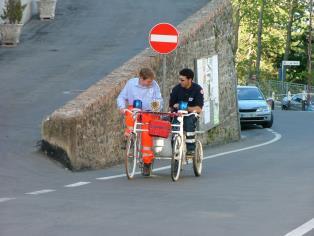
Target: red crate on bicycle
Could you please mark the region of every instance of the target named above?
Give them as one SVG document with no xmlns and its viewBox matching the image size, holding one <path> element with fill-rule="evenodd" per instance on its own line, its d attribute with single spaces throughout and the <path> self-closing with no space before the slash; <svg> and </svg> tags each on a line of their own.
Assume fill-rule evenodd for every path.
<svg viewBox="0 0 314 236">
<path fill-rule="evenodd" d="M 156 137 L 168 138 L 171 131 L 171 124 L 169 121 L 161 120 L 152 120 L 149 124 L 148 131 L 149 129 L 149 135 Z"/>
</svg>

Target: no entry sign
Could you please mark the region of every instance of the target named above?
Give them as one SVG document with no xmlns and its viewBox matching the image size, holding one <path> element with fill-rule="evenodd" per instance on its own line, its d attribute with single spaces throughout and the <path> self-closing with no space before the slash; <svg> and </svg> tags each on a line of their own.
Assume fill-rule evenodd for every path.
<svg viewBox="0 0 314 236">
<path fill-rule="evenodd" d="M 178 44 L 178 36 L 179 34 L 176 28 L 172 25 L 168 23 L 159 23 L 152 28 L 149 34 L 149 42 L 152 49 L 161 54 L 167 54 L 175 50 Z"/>
</svg>

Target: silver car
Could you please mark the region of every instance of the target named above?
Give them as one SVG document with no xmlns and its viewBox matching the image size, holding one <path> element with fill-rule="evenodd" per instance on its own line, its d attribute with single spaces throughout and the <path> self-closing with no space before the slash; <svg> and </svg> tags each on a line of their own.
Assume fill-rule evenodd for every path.
<svg viewBox="0 0 314 236">
<path fill-rule="evenodd" d="M 308 99 L 307 96 L 301 93 L 299 93 L 294 95 L 290 98 L 287 96 L 282 99 L 282 110 L 290 110 L 303 111 L 301 110 L 310 111 L 314 111 L 314 96 L 311 95 Z"/>
<path fill-rule="evenodd" d="M 238 103 L 240 115 L 240 120 L 241 124 L 256 124 L 261 125 L 265 128 L 271 128 L 273 123 L 273 113 L 271 109 L 264 96 L 258 87 L 254 86 L 238 86 L 237 89 L 238 99 Z"/>
</svg>

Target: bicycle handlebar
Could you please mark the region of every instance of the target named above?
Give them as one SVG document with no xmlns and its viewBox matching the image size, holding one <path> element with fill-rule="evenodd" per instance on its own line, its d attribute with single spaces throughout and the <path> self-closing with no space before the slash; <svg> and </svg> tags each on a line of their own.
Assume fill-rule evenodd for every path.
<svg viewBox="0 0 314 236">
<path fill-rule="evenodd" d="M 181 114 L 184 116 L 188 116 L 195 115 L 196 117 L 200 117 L 200 115 L 199 114 L 195 112 L 193 112 L 186 114 Z"/>
<path fill-rule="evenodd" d="M 195 115 L 196 117 L 200 117 L 201 116 L 197 113 L 195 112 L 187 113 L 187 114 L 176 112 L 178 113 L 162 112 L 156 112 L 148 111 L 134 110 L 124 109 L 124 112 L 128 112 L 132 114 L 138 113 L 143 114 L 147 114 L 160 115 L 164 115 L 172 117 L 184 116 L 188 116 Z"/>
<path fill-rule="evenodd" d="M 128 109 L 123 109 L 124 113 L 128 112 L 132 114 L 133 114 L 133 111 L 132 111 Z"/>
</svg>

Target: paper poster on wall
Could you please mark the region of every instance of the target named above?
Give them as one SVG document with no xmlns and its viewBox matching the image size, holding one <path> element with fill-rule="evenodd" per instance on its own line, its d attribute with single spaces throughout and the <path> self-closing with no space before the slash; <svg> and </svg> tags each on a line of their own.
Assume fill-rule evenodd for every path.
<svg viewBox="0 0 314 236">
<path fill-rule="evenodd" d="M 209 101 L 205 101 L 207 102 L 204 102 L 203 110 L 204 118 L 204 122 L 205 124 L 209 124 L 210 122 L 210 115 L 204 115 L 206 114 L 210 114 L 210 105 Z"/>
<path fill-rule="evenodd" d="M 216 55 L 211 58 L 211 63 L 208 64 L 212 66 L 212 73 L 210 77 L 210 96 L 213 102 L 214 126 L 218 125 L 219 123 L 219 93 L 218 68 L 218 56 Z"/>
<path fill-rule="evenodd" d="M 204 103 L 203 112 L 202 116 L 200 120 L 200 129 L 204 130 L 208 130 L 215 126 L 219 124 L 219 86 L 218 75 L 219 77 L 218 70 L 218 55 L 216 55 L 206 58 L 201 58 L 196 60 L 195 67 L 197 83 L 203 88 L 204 94 Z"/>
</svg>

